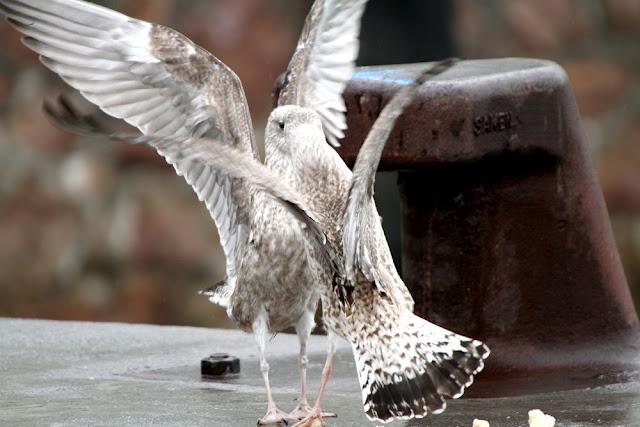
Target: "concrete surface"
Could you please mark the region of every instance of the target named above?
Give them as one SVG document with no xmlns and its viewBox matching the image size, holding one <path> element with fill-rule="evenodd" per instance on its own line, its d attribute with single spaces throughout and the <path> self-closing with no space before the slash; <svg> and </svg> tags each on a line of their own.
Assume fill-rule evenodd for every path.
<svg viewBox="0 0 640 427">
<path fill-rule="evenodd" d="M 0 319 L 0 426 L 253 426 L 265 409 L 265 398 L 257 361 L 257 353 L 251 336 L 235 331 L 192 328 Z M 539 408 L 558 418 L 557 426 L 640 426 L 640 382 L 631 382 L 602 388 L 500 399 L 467 399 L 451 402 L 446 413 L 415 422 L 393 423 L 389 425 L 449 427 L 471 425 L 474 418 L 488 419 L 493 427 L 526 425 L 528 409 Z M 334 375 L 329 387 L 325 408 L 338 413 L 339 417 L 328 426 L 374 426 L 364 418 L 353 361 L 348 346 L 342 345 L 337 355 Z M 297 341 L 296 336 L 279 335 L 268 345 L 275 397 L 282 409 L 289 410 L 293 408 L 298 386 Z M 240 358 L 242 372 L 238 378 L 218 382 L 202 380 L 199 374 L 199 363 L 202 358 L 214 352 L 227 352 Z M 310 346 L 309 382 L 312 392 L 317 389 L 324 358 L 324 337 L 313 337 Z"/>
</svg>

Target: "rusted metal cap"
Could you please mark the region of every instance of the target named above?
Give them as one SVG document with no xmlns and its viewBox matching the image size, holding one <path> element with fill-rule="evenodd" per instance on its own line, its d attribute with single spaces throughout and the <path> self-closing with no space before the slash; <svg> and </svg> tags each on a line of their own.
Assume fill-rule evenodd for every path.
<svg viewBox="0 0 640 427">
<path fill-rule="evenodd" d="M 226 376 L 240 373 L 240 360 L 227 354 L 221 353 L 217 353 L 201 360 L 201 375 L 207 377 L 224 377 Z"/>
<path fill-rule="evenodd" d="M 400 188 L 402 200 L 403 276 L 416 301 L 416 313 L 446 328 L 486 341 L 493 351 L 479 385 L 471 389 L 471 394 L 504 395 L 571 388 L 618 381 L 625 370 L 638 370 L 640 349 L 637 317 L 614 242 L 601 190 L 596 180 L 573 95 L 564 71 L 553 62 L 529 59 L 463 61 L 422 88 L 417 100 L 404 114 L 390 138 L 380 168 L 400 171 Z M 413 79 L 424 65 L 359 69 L 346 91 L 349 130 L 340 152 L 347 161 L 352 163 L 368 131 L 384 105 L 400 86 Z"/>
</svg>

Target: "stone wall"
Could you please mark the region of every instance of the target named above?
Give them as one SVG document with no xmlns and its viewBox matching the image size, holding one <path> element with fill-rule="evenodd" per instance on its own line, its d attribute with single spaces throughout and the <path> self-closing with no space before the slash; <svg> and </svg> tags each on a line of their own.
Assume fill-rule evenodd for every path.
<svg viewBox="0 0 640 427">
<path fill-rule="evenodd" d="M 72 136 L 51 126 L 41 112 L 42 98 L 71 92 L 38 62 L 36 57 L 19 43 L 19 35 L 5 24 L 0 24 L 0 316 L 109 320 L 171 324 L 227 325 L 226 316 L 195 291 L 224 277 L 224 260 L 213 224 L 189 188 L 152 151 L 144 148 Z M 628 277 L 635 286 L 640 282 L 640 131 L 640 3 L 636 0 L 456 0 L 454 34 L 462 56 L 472 58 L 503 56 L 534 56 L 555 59 L 567 69 L 579 102 L 611 212 Z M 270 90 L 275 77 L 284 69 L 294 46 L 306 5 L 297 0 L 202 0 L 183 2 L 172 0 L 125 0 L 99 2 L 132 15 L 175 27 L 215 53 L 241 76 L 259 130 L 271 105 Z"/>
</svg>

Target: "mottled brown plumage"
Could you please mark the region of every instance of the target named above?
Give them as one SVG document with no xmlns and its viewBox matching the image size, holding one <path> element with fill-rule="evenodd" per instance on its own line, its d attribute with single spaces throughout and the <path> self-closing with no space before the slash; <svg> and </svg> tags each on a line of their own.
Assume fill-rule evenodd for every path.
<svg viewBox="0 0 640 427">
<path fill-rule="evenodd" d="M 482 369 L 490 351 L 484 344 L 443 329 L 412 314 L 413 301 L 393 265 L 373 198 L 373 177 L 384 145 L 396 120 L 414 96 L 418 86 L 428 78 L 446 70 L 451 63 L 442 63 L 427 71 L 417 81 L 402 88 L 387 105 L 376 122 L 359 154 L 353 174 L 336 153 L 324 143 L 321 121 L 314 111 L 298 107 L 280 107 L 273 112 L 266 130 L 278 133 L 275 123 L 284 123 L 284 130 L 268 140 L 277 146 L 272 149 L 288 156 L 282 163 L 290 168 L 288 173 L 327 236 L 329 245 L 334 248 L 338 257 L 344 259 L 345 275 L 341 277 L 322 259 L 319 246 L 312 242 L 309 246 L 311 265 L 322 287 L 321 297 L 325 324 L 335 333 L 347 339 L 352 345 L 362 389 L 364 410 L 370 418 L 381 421 L 424 417 L 428 412 L 437 413 L 445 409 L 445 398 L 458 398 L 472 382 L 474 376 Z"/>
<path fill-rule="evenodd" d="M 352 345 L 362 388 L 364 409 L 369 417 L 379 420 L 419 417 L 444 410 L 446 398 L 458 398 L 483 366 L 483 361 L 488 355 L 488 349 L 481 343 L 435 326 L 411 314 L 411 301 L 401 280 L 397 276 L 385 275 L 389 267 L 378 257 L 370 257 L 371 252 L 388 252 L 372 198 L 373 175 L 382 149 L 395 120 L 411 99 L 411 95 L 420 81 L 402 89 L 388 104 L 374 126 L 358 157 L 354 176 L 335 153 L 324 144 L 320 120 L 312 110 L 293 106 L 279 108 L 274 111 L 267 127 L 267 157 L 288 174 L 303 195 L 291 189 L 282 177 L 275 179 L 269 170 L 213 140 L 186 139 L 169 141 L 152 137 L 136 137 L 133 141 L 149 143 L 170 161 L 197 159 L 229 177 L 244 180 L 246 184 L 264 191 L 287 207 L 295 207 L 294 212 L 307 226 L 306 239 L 310 262 L 321 286 L 325 322 L 331 331 L 347 339 Z M 376 220 L 359 220 L 366 228 L 356 227 L 356 248 L 363 248 L 355 258 L 352 275 L 334 266 L 347 251 L 345 232 L 353 218 L 349 213 L 354 203 L 361 205 L 361 216 L 370 215 Z M 320 416 L 319 402 L 310 415 L 301 425 L 309 425 Z M 322 391 L 330 370 L 332 351 L 323 374 Z M 366 277 L 362 269 L 364 262 L 372 273 L 373 280 Z M 207 148 L 207 143 L 217 147 L 215 157 Z M 315 229 L 318 223 L 323 231 Z"/>
</svg>

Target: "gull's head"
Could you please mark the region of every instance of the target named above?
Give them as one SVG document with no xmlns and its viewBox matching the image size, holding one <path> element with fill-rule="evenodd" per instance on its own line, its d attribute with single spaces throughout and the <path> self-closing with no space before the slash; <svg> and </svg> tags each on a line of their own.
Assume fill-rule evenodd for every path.
<svg viewBox="0 0 640 427">
<path fill-rule="evenodd" d="M 266 134 L 265 143 L 279 150 L 287 152 L 291 152 L 291 148 L 295 145 L 304 143 L 304 145 L 318 143 L 325 144 L 325 138 L 321 121 L 319 116 L 314 110 L 298 106 L 289 105 L 276 108 L 272 112 L 269 117 L 266 129 Z"/>
</svg>

